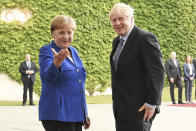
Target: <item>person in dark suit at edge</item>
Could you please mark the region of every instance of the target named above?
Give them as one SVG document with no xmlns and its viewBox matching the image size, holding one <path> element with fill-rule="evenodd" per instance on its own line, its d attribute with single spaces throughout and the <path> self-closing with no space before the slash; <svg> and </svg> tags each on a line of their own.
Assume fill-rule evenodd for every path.
<svg viewBox="0 0 196 131">
<path fill-rule="evenodd" d="M 23 100 L 22 105 L 24 106 L 26 104 L 27 98 L 27 92 L 29 88 L 29 103 L 30 105 L 34 105 L 33 100 L 33 91 L 34 81 L 36 80 L 35 75 L 35 74 L 38 70 L 34 62 L 31 62 L 30 58 L 31 60 L 31 58 L 30 54 L 26 54 L 25 59 L 27 60 L 23 62 L 20 65 L 19 71 L 21 74 L 21 79 L 23 82 Z"/>
<path fill-rule="evenodd" d="M 192 62 L 194 65 L 195 71 L 196 69 L 196 58 L 194 58 Z M 196 98 L 196 74 L 195 76 L 195 100 Z"/>
<path fill-rule="evenodd" d="M 161 100 L 162 90 L 164 82 L 164 67 L 162 59 L 162 52 L 161 54 L 159 43 L 155 35 L 141 29 L 134 25 L 134 15 L 133 17 L 134 9 L 130 6 L 123 3 L 118 3 L 114 5 L 109 14 L 109 17 L 114 30 L 118 35 L 112 42 L 113 48 L 111 53 L 110 60 L 112 79 L 112 88 L 113 110 L 115 119 L 116 131 L 150 131 L 153 119 L 154 119 L 157 113 L 159 113 L 159 105 L 161 104 Z"/>
<path fill-rule="evenodd" d="M 169 61 L 168 59 L 165 65 L 166 72 L 167 74 L 167 78 L 169 82 L 170 86 L 170 93 L 171 99 L 173 104 L 176 104 L 175 99 L 174 88 L 175 84 L 178 88 L 178 104 L 184 104 L 182 100 L 182 81 L 184 80 L 181 72 L 181 69 L 179 61 L 176 58 L 176 54 L 175 52 L 171 52 L 170 57 Z"/>
</svg>

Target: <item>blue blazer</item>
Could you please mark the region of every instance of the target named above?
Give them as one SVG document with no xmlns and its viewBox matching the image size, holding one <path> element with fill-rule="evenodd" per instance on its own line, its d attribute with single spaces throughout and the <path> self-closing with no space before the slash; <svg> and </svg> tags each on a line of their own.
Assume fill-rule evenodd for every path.
<svg viewBox="0 0 196 131">
<path fill-rule="evenodd" d="M 52 52 L 51 48 L 53 48 L 58 52 L 59 52 L 61 48 L 57 47 L 53 40 L 49 45 L 43 46 L 40 50 L 39 58 L 40 74 L 42 85 L 41 95 L 39 103 L 39 120 L 53 120 L 67 122 L 82 122 L 86 121 L 87 112 L 87 108 L 85 94 L 85 89 L 86 71 L 80 58 L 75 48 L 71 46 L 68 47 L 71 51 L 72 56 L 74 63 L 74 65 L 67 57 L 64 61 L 59 69 L 53 64 L 54 56 Z"/>
<path fill-rule="evenodd" d="M 187 63 L 186 62 L 183 66 L 184 72 L 184 80 L 190 80 L 190 76 L 191 78 L 190 73 L 190 69 Z M 192 73 L 193 77 L 192 75 L 193 79 L 195 76 L 195 69 L 193 64 L 191 64 L 192 66 Z"/>
</svg>

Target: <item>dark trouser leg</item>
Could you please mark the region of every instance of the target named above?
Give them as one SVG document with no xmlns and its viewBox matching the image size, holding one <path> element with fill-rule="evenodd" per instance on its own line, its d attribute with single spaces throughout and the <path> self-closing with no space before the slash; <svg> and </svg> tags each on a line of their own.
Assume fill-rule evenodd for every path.
<svg viewBox="0 0 196 131">
<path fill-rule="evenodd" d="M 188 80 L 183 81 L 185 82 L 185 95 L 186 101 L 190 101 L 188 99 L 188 96 L 189 84 Z"/>
<path fill-rule="evenodd" d="M 182 84 L 181 79 L 177 79 L 176 82 L 175 82 L 178 88 L 178 102 L 182 102 Z"/>
<path fill-rule="evenodd" d="M 170 94 L 172 102 L 174 103 L 175 101 L 174 88 L 174 83 L 170 83 Z"/>
<path fill-rule="evenodd" d="M 192 82 L 194 81 L 189 80 L 189 85 L 188 96 L 188 100 L 191 101 L 192 99 Z"/>
<path fill-rule="evenodd" d="M 148 121 L 144 121 L 143 124 L 144 122 L 143 126 L 144 124 L 144 130 L 142 131 L 150 131 L 152 124 L 153 121 L 156 115 L 156 114 Z"/>
<path fill-rule="evenodd" d="M 134 120 L 124 120 L 116 119 L 115 122 L 116 127 L 116 131 L 150 131 L 152 124 L 153 121 L 156 115 L 154 115 L 148 122 L 146 121 L 140 120 L 140 121 L 136 119 Z"/>
<path fill-rule="evenodd" d="M 76 123 L 68 122 L 64 122 L 49 120 L 44 120 L 43 119 L 42 124 L 45 129 L 45 131 L 82 131 L 82 123 Z"/>
<path fill-rule="evenodd" d="M 33 89 L 34 81 L 33 83 L 30 79 L 29 86 L 29 103 L 32 104 L 33 104 Z"/>
<path fill-rule="evenodd" d="M 25 104 L 27 99 L 27 94 L 28 86 L 28 82 L 24 81 L 26 82 L 23 82 L 23 102 L 21 103 Z"/>
</svg>

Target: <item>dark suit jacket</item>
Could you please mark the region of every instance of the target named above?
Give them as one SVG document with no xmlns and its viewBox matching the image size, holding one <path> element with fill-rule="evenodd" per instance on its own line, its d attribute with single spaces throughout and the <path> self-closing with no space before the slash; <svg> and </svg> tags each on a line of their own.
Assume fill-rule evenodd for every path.
<svg viewBox="0 0 196 131">
<path fill-rule="evenodd" d="M 115 72 L 113 64 L 113 60 L 112 58 L 115 52 L 119 42 L 119 36 L 113 40 L 113 49 L 110 58 L 111 69 L 112 77 L 113 109 L 115 118 L 118 118 L 126 120 L 129 119 L 142 120 L 144 112 L 138 112 L 138 109 L 145 103 L 153 105 L 161 105 L 161 94 L 163 86 L 164 80 L 164 68 L 162 60 L 162 55 L 160 49 L 159 44 L 156 38 L 153 34 L 147 32 L 135 26 L 131 32 L 126 42 L 119 58 L 118 66 L 117 68 L 117 72 Z M 158 113 L 157 109 L 155 113 Z"/>
<path fill-rule="evenodd" d="M 21 63 L 20 66 L 19 71 L 21 74 L 21 80 L 24 82 L 28 80 L 28 74 L 26 74 L 26 72 L 28 69 L 26 62 L 27 61 L 25 61 Z M 34 81 L 36 80 L 35 75 L 35 74 L 38 70 L 34 62 L 31 62 L 31 69 L 29 70 L 33 70 L 34 73 L 30 75 L 31 80 Z"/>
<path fill-rule="evenodd" d="M 194 58 L 192 62 L 194 65 L 196 71 L 196 58 Z M 196 76 L 195 74 L 195 78 L 196 80 Z"/>
<path fill-rule="evenodd" d="M 172 77 L 176 80 L 176 79 L 180 79 L 182 77 L 180 64 L 178 60 L 176 58 L 177 68 L 174 63 L 170 58 L 166 63 L 165 66 L 166 71 L 168 80 Z"/>
</svg>

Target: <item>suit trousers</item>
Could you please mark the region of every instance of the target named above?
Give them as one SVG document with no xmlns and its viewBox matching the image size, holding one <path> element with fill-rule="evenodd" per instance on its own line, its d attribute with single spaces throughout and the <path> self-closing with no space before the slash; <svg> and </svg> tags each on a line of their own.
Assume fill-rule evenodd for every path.
<svg viewBox="0 0 196 131">
<path fill-rule="evenodd" d="M 32 78 L 29 78 L 25 81 L 23 81 L 23 87 L 24 85 L 23 90 L 23 104 L 25 104 L 27 100 L 27 92 L 29 88 L 29 104 L 33 104 L 33 88 L 34 82 L 30 79 Z"/>
<path fill-rule="evenodd" d="M 133 120 L 124 120 L 116 119 L 115 122 L 116 127 L 116 131 L 150 131 L 152 124 L 153 121 L 156 115 L 155 113 L 152 118 L 148 121 L 138 120 L 135 119 L 134 123 Z"/>
<path fill-rule="evenodd" d="M 174 87 L 176 85 L 178 88 L 178 102 L 182 102 L 182 84 L 181 79 L 175 79 L 174 83 L 171 83 L 169 80 L 170 86 L 170 94 L 172 102 L 175 102 Z"/>
<path fill-rule="evenodd" d="M 50 120 L 42 120 L 42 124 L 45 129 L 45 131 L 82 131 L 82 122 L 65 122 Z"/>
<path fill-rule="evenodd" d="M 192 95 L 192 84 L 193 80 L 192 82 L 189 78 L 189 80 L 185 80 L 185 93 L 186 101 L 191 101 Z"/>
</svg>

